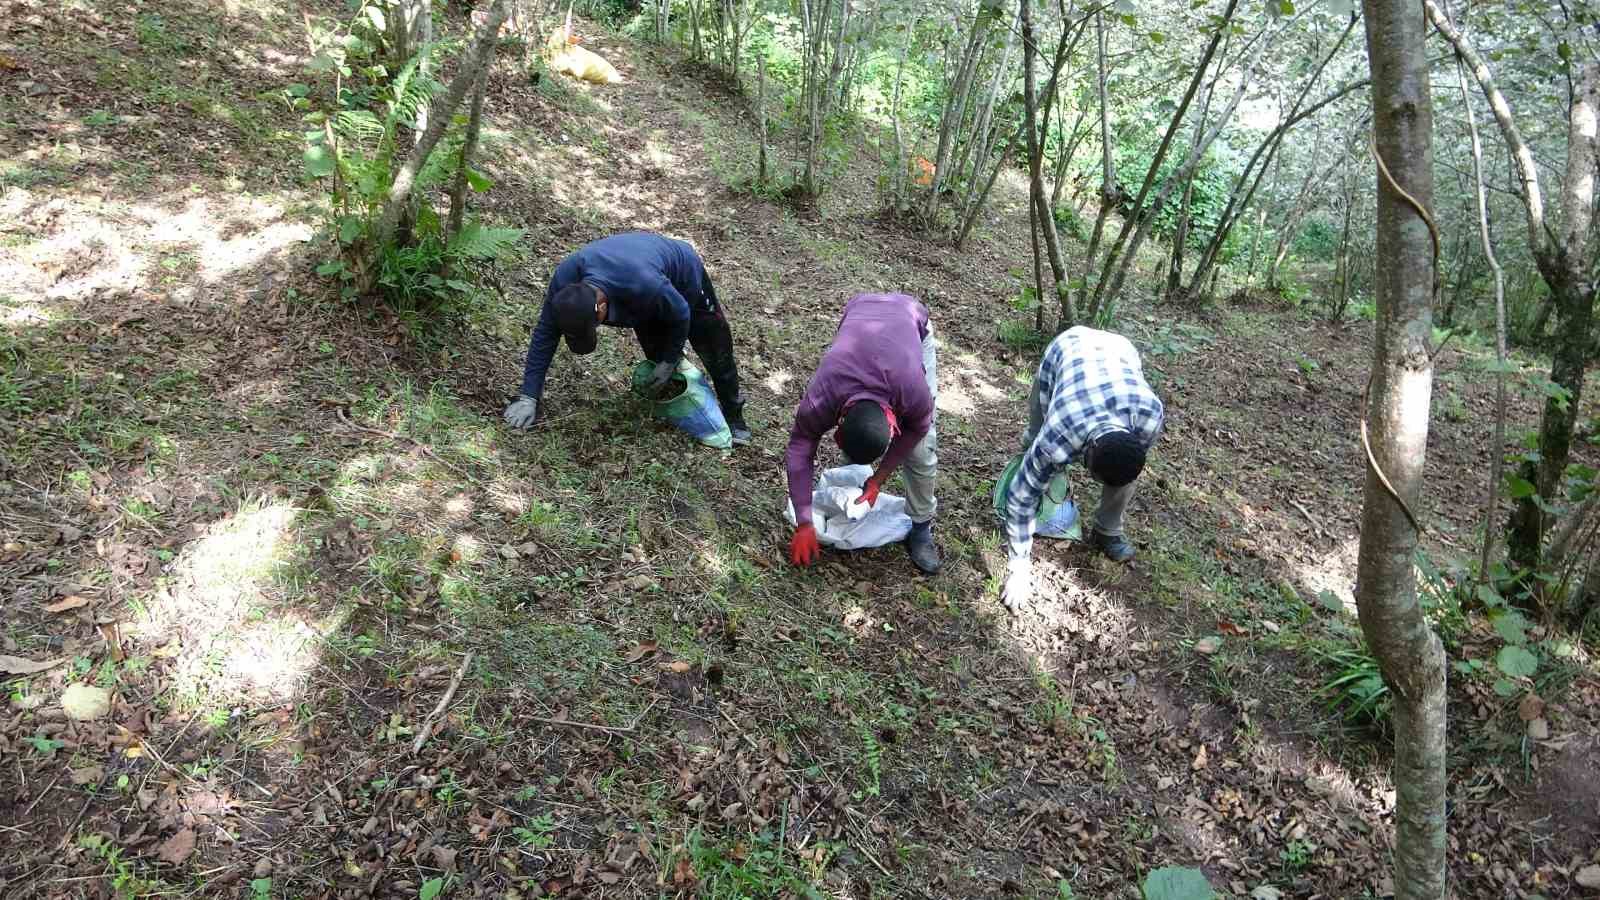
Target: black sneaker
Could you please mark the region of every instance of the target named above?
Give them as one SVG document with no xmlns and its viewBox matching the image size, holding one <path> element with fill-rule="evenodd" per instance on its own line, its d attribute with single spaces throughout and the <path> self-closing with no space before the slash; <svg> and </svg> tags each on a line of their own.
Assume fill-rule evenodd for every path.
<svg viewBox="0 0 1600 900">
<path fill-rule="evenodd" d="M 1091 529 L 1088 544 L 1113 561 L 1120 563 L 1129 561 L 1136 553 L 1135 547 L 1120 535 L 1107 535 Z"/>
</svg>

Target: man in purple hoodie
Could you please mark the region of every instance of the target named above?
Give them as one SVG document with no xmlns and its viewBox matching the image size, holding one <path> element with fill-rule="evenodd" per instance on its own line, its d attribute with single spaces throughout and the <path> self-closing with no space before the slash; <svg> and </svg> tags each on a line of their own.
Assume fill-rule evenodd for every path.
<svg viewBox="0 0 1600 900">
<path fill-rule="evenodd" d="M 936 360 L 928 310 L 914 298 L 903 294 L 860 294 L 848 301 L 835 338 L 816 370 L 797 409 L 786 455 L 788 487 L 798 524 L 789 549 L 792 564 L 809 565 L 821 555 L 812 515 L 814 461 L 821 436 L 835 428 L 835 441 L 851 464 L 877 464 L 858 501 L 873 505 L 883 484 L 903 461 L 906 465 L 907 511 L 914 525 L 905 542 L 913 564 L 924 573 L 935 574 L 942 564 L 931 534 L 936 507 L 937 447 L 935 426 Z"/>
</svg>

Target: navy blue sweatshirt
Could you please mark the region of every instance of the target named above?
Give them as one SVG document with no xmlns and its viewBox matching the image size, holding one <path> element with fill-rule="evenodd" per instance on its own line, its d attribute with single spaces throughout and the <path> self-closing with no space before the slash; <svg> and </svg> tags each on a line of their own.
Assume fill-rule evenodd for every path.
<svg viewBox="0 0 1600 900">
<path fill-rule="evenodd" d="M 648 232 L 630 232 L 599 239 L 570 254 L 558 265 L 550 281 L 544 305 L 529 344 L 521 393 L 536 400 L 542 396 L 545 378 L 561 337 L 552 311 L 551 298 L 562 288 L 585 281 L 604 293 L 609 305 L 603 325 L 663 332 L 668 336 L 669 358 L 660 360 L 677 365 L 689 334 L 690 309 L 685 297 L 699 297 L 702 287 L 703 263 L 690 244 Z"/>
</svg>

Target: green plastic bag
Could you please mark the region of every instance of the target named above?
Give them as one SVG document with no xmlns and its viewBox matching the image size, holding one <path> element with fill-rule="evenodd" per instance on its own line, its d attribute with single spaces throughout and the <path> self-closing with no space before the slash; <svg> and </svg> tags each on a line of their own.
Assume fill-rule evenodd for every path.
<svg viewBox="0 0 1600 900">
<path fill-rule="evenodd" d="M 1075 505 L 1070 498 L 1070 492 L 1065 473 L 1059 471 L 1052 479 L 1040 501 L 1036 517 L 1035 536 L 1082 541 L 1082 532 Z M 1021 467 L 1022 457 L 1018 454 L 1012 458 L 996 481 L 992 499 L 995 514 L 1003 523 L 1008 518 L 1006 510 L 1006 498 L 1012 481 Z"/>
<path fill-rule="evenodd" d="M 711 387 L 697 368 L 685 360 L 680 360 L 677 371 L 661 394 L 652 396 L 648 385 L 655 363 L 643 359 L 634 368 L 631 385 L 634 393 L 652 402 L 656 416 L 670 422 L 702 444 L 717 449 L 731 449 L 732 435 Z"/>
</svg>

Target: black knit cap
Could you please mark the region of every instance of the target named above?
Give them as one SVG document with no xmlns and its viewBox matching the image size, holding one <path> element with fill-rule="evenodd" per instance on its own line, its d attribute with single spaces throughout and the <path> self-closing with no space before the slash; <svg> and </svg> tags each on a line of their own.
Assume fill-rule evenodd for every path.
<svg viewBox="0 0 1600 900">
<path fill-rule="evenodd" d="M 875 462 L 884 454 L 891 440 L 889 423 L 882 409 L 877 402 L 859 401 L 850 406 L 838 428 L 837 442 L 847 458 L 854 464 L 865 465 Z"/>
<path fill-rule="evenodd" d="M 1134 481 L 1142 471 L 1146 461 L 1147 449 L 1135 435 L 1127 431 L 1114 431 L 1095 439 L 1087 456 L 1086 464 L 1093 476 L 1104 484 L 1111 487 L 1122 487 Z"/>
<path fill-rule="evenodd" d="M 578 355 L 585 355 L 594 351 L 597 344 L 597 292 L 593 286 L 581 282 L 559 289 L 550 300 L 557 329 L 562 333 L 571 352 Z"/>
</svg>

